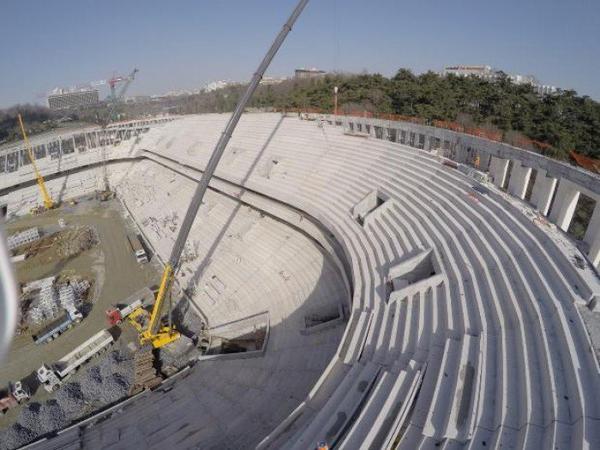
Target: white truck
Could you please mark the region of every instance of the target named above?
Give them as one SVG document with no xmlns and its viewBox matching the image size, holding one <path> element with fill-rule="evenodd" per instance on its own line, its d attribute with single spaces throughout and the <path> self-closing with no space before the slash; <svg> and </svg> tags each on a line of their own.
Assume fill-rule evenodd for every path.
<svg viewBox="0 0 600 450">
<path fill-rule="evenodd" d="M 47 392 L 52 392 L 59 388 L 64 380 L 76 370 L 80 366 L 94 356 L 98 354 L 109 346 L 115 341 L 113 337 L 107 330 L 103 330 L 96 334 L 52 365 L 43 364 L 36 372 L 37 379 Z"/>
<path fill-rule="evenodd" d="M 61 385 L 61 381 L 56 373 L 53 369 L 49 367 L 45 364 L 44 364 L 36 371 L 36 375 L 39 381 L 47 392 L 52 392 L 56 390 Z"/>
<path fill-rule="evenodd" d="M 20 381 L 17 381 L 13 383 L 9 383 L 9 389 L 17 402 L 21 402 L 30 399 L 31 394 L 27 386 Z"/>
<path fill-rule="evenodd" d="M 146 252 L 139 238 L 136 234 L 130 233 L 127 236 L 129 242 L 138 263 L 148 263 L 148 257 Z"/>
</svg>

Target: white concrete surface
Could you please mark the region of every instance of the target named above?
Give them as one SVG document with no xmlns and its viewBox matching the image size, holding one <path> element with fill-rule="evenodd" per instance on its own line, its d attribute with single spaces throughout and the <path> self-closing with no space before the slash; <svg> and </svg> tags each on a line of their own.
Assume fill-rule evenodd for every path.
<svg viewBox="0 0 600 450">
<path fill-rule="evenodd" d="M 576 185 L 568 180 L 562 179 L 558 182 L 558 187 L 555 196 L 554 202 L 549 215 L 550 220 L 555 223 L 564 231 L 568 230 L 576 208 L 580 193 Z"/>
<path fill-rule="evenodd" d="M 534 207 L 544 215 L 548 214 L 557 183 L 557 179 L 548 176 L 546 171 L 542 169 L 538 169 L 531 196 L 531 202 Z"/>
<path fill-rule="evenodd" d="M 290 311 L 310 311 L 306 287 L 282 303 L 274 292 L 287 291 L 285 278 L 316 289 L 326 300 L 341 289 L 331 289 L 329 276 L 318 282 L 324 256 L 309 257 L 316 247 L 304 245 L 301 238 L 286 240 L 283 226 L 262 222 L 251 211 L 237 210 L 234 221 L 226 225 L 237 202 L 209 195 L 199 214 L 191 240 L 198 241 L 198 253 L 206 256 L 214 245 L 214 256 L 197 277 L 195 301 L 218 321 L 269 308 L 281 322 L 281 334 L 268 344 L 264 359 L 200 363 L 168 393 L 153 393 L 129 405 L 123 412 L 89 428 L 76 429 L 38 448 L 78 445 L 93 448 L 169 445 L 174 448 L 310 448 L 323 439 L 340 448 L 360 448 L 361 443 L 378 448 L 448 448 L 596 448 L 600 446 L 600 372 L 587 330 L 575 304 L 584 305 L 600 288 L 594 269 L 575 260 L 579 252 L 572 241 L 523 202 L 487 183 L 480 183 L 441 163 L 435 155 L 385 140 L 346 135 L 341 128 L 270 114 L 245 114 L 210 185 L 252 201 L 278 200 L 282 215 L 303 214 L 319 220 L 343 250 L 353 291 L 350 317 L 340 342 L 311 335 L 301 342 L 299 323 Z M 228 115 L 189 116 L 151 130 L 140 139 L 133 156 L 154 160 L 119 164 L 113 180 L 161 255 L 168 251 L 192 187 L 190 180 L 167 170 L 167 166 L 194 178 L 204 167 Z M 421 249 L 431 249 L 435 273 L 412 284 L 393 287 L 388 272 Z M 562 182 L 550 216 L 564 229 L 578 188 Z M 360 201 L 376 189 L 386 200 L 359 223 L 351 213 Z M 496 185 L 506 174 L 507 160 L 490 162 Z M 215 244 L 221 230 L 226 240 Z M 322 347 L 332 351 L 323 357 Z M 221 281 L 213 285 L 213 274 Z"/>
<path fill-rule="evenodd" d="M 508 188 L 508 192 L 518 198 L 523 199 L 525 198 L 526 191 L 531 177 L 532 169 L 528 167 L 521 165 L 519 161 L 515 161 L 512 170 L 510 177 Z"/>
<path fill-rule="evenodd" d="M 498 158 L 494 156 L 491 159 L 489 170 L 492 181 L 496 186 L 501 188 L 505 183 L 506 178 L 510 161 L 506 159 Z"/>
</svg>

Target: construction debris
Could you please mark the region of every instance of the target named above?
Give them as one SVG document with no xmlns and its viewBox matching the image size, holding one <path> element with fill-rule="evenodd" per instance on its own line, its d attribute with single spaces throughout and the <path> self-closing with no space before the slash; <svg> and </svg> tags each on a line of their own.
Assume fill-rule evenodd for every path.
<svg viewBox="0 0 600 450">
<path fill-rule="evenodd" d="M 37 327 L 55 319 L 66 311 L 74 315 L 80 309 L 82 304 L 91 285 L 89 281 L 77 278 L 65 279 L 65 281 L 59 284 L 55 283 L 56 277 L 49 277 L 26 284 L 23 288 L 23 297 L 21 301 L 22 313 L 24 320 L 21 325 L 24 330 L 30 326 Z"/>
<path fill-rule="evenodd" d="M 98 239 L 95 230 L 90 227 L 82 227 L 62 232 L 56 242 L 56 250 L 58 255 L 65 258 L 73 257 L 90 248 L 98 244 Z"/>
<path fill-rule="evenodd" d="M 98 244 L 98 240 L 96 232 L 92 227 L 86 226 L 80 226 L 72 228 L 66 228 L 24 245 L 23 243 L 23 247 L 28 259 L 50 248 L 55 249 L 57 254 L 61 258 L 71 258 L 89 249 Z"/>
</svg>

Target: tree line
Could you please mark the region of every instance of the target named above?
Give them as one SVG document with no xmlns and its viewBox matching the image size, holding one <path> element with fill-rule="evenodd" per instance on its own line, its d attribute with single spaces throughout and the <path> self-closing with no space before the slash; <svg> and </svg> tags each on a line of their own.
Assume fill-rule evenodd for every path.
<svg viewBox="0 0 600 450">
<path fill-rule="evenodd" d="M 570 149 L 600 159 L 600 104 L 587 96 L 579 96 L 574 90 L 560 90 L 553 95 L 540 96 L 530 84 L 515 84 L 505 75 L 501 75 L 497 81 L 489 81 L 474 77 L 442 76 L 432 72 L 416 75 L 406 69 L 400 69 L 393 77 L 388 78 L 378 74 L 338 75 L 329 75 L 321 79 L 298 81 L 291 80 L 275 86 L 263 86 L 256 94 L 253 104 L 260 107 L 291 108 L 314 108 L 333 111 L 333 86 L 339 87 L 338 107 L 341 112 L 363 110 L 378 113 L 391 113 L 422 118 L 429 123 L 438 120 L 456 122 L 465 126 L 476 126 L 501 132 L 506 140 L 523 135 L 530 139 L 551 145 L 548 155 L 567 160 Z"/>
<path fill-rule="evenodd" d="M 417 117 L 429 123 L 436 121 L 451 121 L 466 127 L 478 127 L 501 134 L 505 142 L 523 142 L 522 137 L 551 145 L 543 151 L 549 156 L 568 160 L 570 150 L 600 159 L 600 103 L 587 96 L 581 96 L 572 90 L 559 90 L 556 94 L 540 96 L 530 84 L 513 84 L 507 76 L 501 75 L 496 82 L 473 77 L 441 76 L 431 71 L 417 76 L 407 69 L 401 69 L 391 78 L 376 74 L 332 74 L 314 80 L 288 80 L 276 85 L 260 85 L 251 103 L 251 107 L 263 109 L 316 109 L 333 112 L 333 88 L 339 86 L 338 107 L 340 112 L 366 111 L 376 113 L 389 113 Z M 186 114 L 232 111 L 246 86 L 239 84 L 206 93 L 161 99 L 140 103 L 119 105 L 119 119 L 130 119 L 163 112 Z M 19 135 L 16 113 L 21 111 L 31 133 L 40 132 L 57 126 L 57 119 L 68 114 L 74 120 L 100 123 L 107 106 L 102 104 L 92 107 L 58 114 L 40 106 L 20 105 L 0 112 L 0 143 L 18 139 Z"/>
</svg>

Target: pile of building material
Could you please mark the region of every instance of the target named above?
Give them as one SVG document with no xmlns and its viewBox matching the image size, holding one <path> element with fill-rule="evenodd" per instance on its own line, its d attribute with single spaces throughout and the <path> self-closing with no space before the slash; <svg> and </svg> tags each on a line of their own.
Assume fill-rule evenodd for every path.
<svg viewBox="0 0 600 450">
<path fill-rule="evenodd" d="M 64 311 L 71 312 L 77 311 L 80 307 L 90 286 L 90 282 L 83 279 L 72 279 L 58 285 L 55 284 L 56 277 L 49 277 L 43 279 L 37 280 L 27 284 L 23 287 L 24 298 L 33 296 L 26 309 L 23 313 L 25 321 L 25 325 L 32 325 L 37 326 L 55 319 Z"/>
<path fill-rule="evenodd" d="M 63 308 L 68 311 L 79 308 L 85 295 L 90 287 L 89 281 L 85 280 L 73 280 L 69 282 L 58 286 L 58 292 L 59 302 L 62 307 Z"/>
<path fill-rule="evenodd" d="M 36 241 L 40 239 L 40 234 L 38 229 L 39 228 L 35 227 L 13 234 L 7 238 L 7 243 L 9 250 L 12 250 L 19 247 Z"/>
<path fill-rule="evenodd" d="M 60 311 L 57 293 L 54 286 L 55 277 L 49 277 L 28 284 L 23 290 L 23 292 L 32 292 L 36 289 L 39 289 L 39 293 L 32 302 L 26 316 L 26 321 L 32 325 L 38 325 L 58 317 Z M 32 286 L 35 282 L 35 285 L 32 289 Z"/>
<path fill-rule="evenodd" d="M 155 358 L 151 346 L 145 346 L 137 351 L 134 357 L 134 380 L 130 391 L 130 395 L 134 395 L 146 389 L 151 389 L 157 386 L 162 382 L 162 378 L 157 373 L 155 366 Z"/>
<path fill-rule="evenodd" d="M 89 249 L 98 244 L 98 239 L 95 230 L 90 227 L 82 227 L 60 233 L 55 242 L 57 254 L 61 257 L 66 258 L 75 256 Z"/>
</svg>

